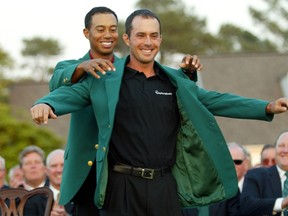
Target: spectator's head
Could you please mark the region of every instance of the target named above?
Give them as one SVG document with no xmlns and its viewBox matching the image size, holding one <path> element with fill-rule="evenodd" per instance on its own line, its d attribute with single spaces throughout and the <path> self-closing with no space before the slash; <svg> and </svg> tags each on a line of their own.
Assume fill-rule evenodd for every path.
<svg viewBox="0 0 288 216">
<path fill-rule="evenodd" d="M 20 169 L 20 164 L 19 166 L 18 164 L 10 168 L 8 175 L 9 177 L 9 186 L 15 188 L 19 187 L 20 186 L 24 186 L 24 181 L 23 172 L 21 168 Z"/>
<path fill-rule="evenodd" d="M 261 166 L 268 167 L 275 165 L 276 161 L 275 163 L 276 150 L 275 152 L 275 146 L 271 144 L 265 144 L 262 149 L 261 152 Z"/>
<path fill-rule="evenodd" d="M 276 158 L 276 164 L 283 170 L 288 171 L 288 131 L 283 131 L 285 132 L 281 132 L 281 133 L 278 137 L 275 144 L 276 155 L 275 160 Z"/>
<path fill-rule="evenodd" d="M 240 144 L 233 142 L 227 144 L 232 158 L 233 159 L 237 175 L 238 181 L 239 181 L 244 177 L 246 173 L 249 168 L 249 162 L 247 159 L 248 151 Z"/>
<path fill-rule="evenodd" d="M 37 187 L 43 183 L 46 179 L 45 155 L 44 151 L 40 148 L 34 145 L 33 145 L 26 147 L 20 154 L 19 158 L 20 162 L 20 166 L 23 172 L 24 180 L 25 180 L 25 184 L 33 188 Z"/>
<path fill-rule="evenodd" d="M 62 149 L 56 149 L 49 153 L 46 159 L 47 173 L 51 185 L 55 188 L 59 190 L 62 178 L 62 174 L 64 162 L 64 150 Z"/>
<path fill-rule="evenodd" d="M 0 188 L 5 184 L 6 176 L 6 169 L 5 160 L 1 155 L 0 158 Z"/>
</svg>

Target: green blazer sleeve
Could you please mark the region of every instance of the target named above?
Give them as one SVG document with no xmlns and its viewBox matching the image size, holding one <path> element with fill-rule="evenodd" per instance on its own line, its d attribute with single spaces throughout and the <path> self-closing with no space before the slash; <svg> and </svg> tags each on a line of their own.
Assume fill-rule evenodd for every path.
<svg viewBox="0 0 288 216">
<path fill-rule="evenodd" d="M 53 91 L 58 88 L 62 86 L 68 86 L 72 85 L 71 80 L 73 74 L 77 66 L 82 62 L 90 59 L 89 53 L 90 52 L 86 53 L 84 57 L 77 60 L 67 60 L 58 62 L 55 68 L 49 84 L 50 91 Z"/>
<path fill-rule="evenodd" d="M 45 103 L 49 105 L 54 110 L 56 115 L 62 115 L 75 112 L 80 110 L 90 105 L 91 105 L 90 94 L 90 90 L 89 90 L 92 83 L 95 78 L 90 75 L 88 77 L 81 82 L 73 85 L 71 86 L 63 86 L 51 92 L 47 95 L 43 97 L 36 101 L 34 105 L 42 103 Z"/>
</svg>

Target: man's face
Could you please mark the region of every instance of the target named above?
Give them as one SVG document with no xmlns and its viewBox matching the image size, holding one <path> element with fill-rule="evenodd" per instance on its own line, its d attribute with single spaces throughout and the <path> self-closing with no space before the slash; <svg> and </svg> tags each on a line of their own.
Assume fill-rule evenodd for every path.
<svg viewBox="0 0 288 216">
<path fill-rule="evenodd" d="M 118 26 L 117 21 L 114 15 L 112 14 L 96 14 L 92 16 L 92 20 L 90 29 L 84 29 L 84 33 L 85 37 L 89 40 L 92 54 L 95 58 L 104 58 L 105 56 L 113 54 L 114 49 L 117 44 L 119 36 L 118 33 Z"/>
<path fill-rule="evenodd" d="M 3 164 L 0 163 L 0 181 L 3 181 L 4 184 L 6 174 L 6 170 L 4 166 L 3 168 Z M 0 187 L 2 186 L 1 184 Z"/>
<path fill-rule="evenodd" d="M 151 18 L 145 18 L 140 16 L 136 16 L 132 22 L 132 28 L 131 33 L 129 39 L 128 35 L 124 34 L 123 38 L 125 42 L 130 48 L 130 60 L 131 62 L 135 61 L 141 64 L 153 63 L 154 59 L 158 52 L 162 41 L 162 37 L 160 33 L 160 26 L 157 19 Z"/>
<path fill-rule="evenodd" d="M 236 170 L 238 181 L 246 174 L 247 170 L 247 160 L 243 151 L 240 147 L 232 147 L 234 148 L 229 148 L 230 153 L 232 158 L 234 162 L 234 165 Z"/>
<path fill-rule="evenodd" d="M 47 174 L 49 178 L 50 182 L 51 185 L 59 190 L 62 179 L 62 175 L 64 162 L 64 153 L 60 152 L 55 154 L 51 157 L 51 161 L 47 165 Z"/>
<path fill-rule="evenodd" d="M 261 158 L 261 165 L 267 167 L 269 167 L 275 165 L 275 157 L 276 153 L 275 148 L 269 148 L 265 149 L 262 153 Z"/>
<path fill-rule="evenodd" d="M 31 152 L 24 157 L 22 161 L 22 169 L 25 181 L 28 185 L 34 186 L 34 187 L 38 185 L 45 180 L 46 174 L 46 168 L 42 159 L 40 155 L 35 152 Z"/>
<path fill-rule="evenodd" d="M 277 142 L 276 145 L 276 162 L 278 166 L 282 169 L 286 171 L 288 171 L 288 132 L 285 132 L 279 137 Z"/>
</svg>

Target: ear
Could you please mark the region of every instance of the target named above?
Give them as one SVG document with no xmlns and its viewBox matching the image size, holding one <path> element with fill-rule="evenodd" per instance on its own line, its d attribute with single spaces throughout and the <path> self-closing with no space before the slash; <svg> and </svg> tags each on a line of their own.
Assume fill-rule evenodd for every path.
<svg viewBox="0 0 288 216">
<path fill-rule="evenodd" d="M 124 42 L 127 46 L 130 46 L 130 40 L 128 34 L 124 33 L 122 36 L 122 38 Z"/>
<path fill-rule="evenodd" d="M 86 28 L 84 28 L 83 31 L 84 36 L 88 39 L 89 39 L 89 30 Z"/>
</svg>

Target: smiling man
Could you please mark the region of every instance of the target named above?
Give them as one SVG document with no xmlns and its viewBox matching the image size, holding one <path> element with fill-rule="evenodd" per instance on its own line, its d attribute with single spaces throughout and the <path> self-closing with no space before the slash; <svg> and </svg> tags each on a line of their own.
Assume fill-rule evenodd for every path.
<svg viewBox="0 0 288 216">
<path fill-rule="evenodd" d="M 248 171 L 245 177 L 241 199 L 241 207 L 243 215 L 247 216 L 264 215 L 273 215 L 280 216 L 282 211 L 285 212 L 288 207 L 288 198 L 286 193 L 288 192 L 284 192 L 285 184 L 285 180 L 287 179 L 288 163 L 288 131 L 283 131 L 278 137 L 275 144 L 276 156 L 275 155 L 276 165 L 269 167 L 263 167 L 252 169 Z M 283 214 L 286 216 L 287 212 Z"/>
<path fill-rule="evenodd" d="M 94 200 L 100 211 L 100 216 L 157 216 L 161 215 L 170 216 L 182 216 L 181 206 L 188 207 L 199 205 L 205 205 L 235 196 L 238 191 L 236 172 L 225 140 L 214 116 L 272 121 L 274 114 L 286 112 L 288 105 L 288 98 L 280 98 L 272 102 L 225 93 L 210 91 L 199 87 L 193 82 L 181 71 L 162 65 L 156 61 L 155 57 L 160 49 L 162 41 L 161 23 L 157 15 L 148 9 L 139 9 L 130 14 L 126 20 L 123 40 L 130 50 L 129 55 L 115 63 L 115 71 L 109 71 L 99 79 L 89 75 L 81 82 L 69 87 L 59 88 L 37 101 L 31 109 L 32 120 L 38 124 L 47 123 L 49 118 L 56 120 L 57 116 L 77 111 L 92 104 L 98 131 L 98 143 L 94 146 L 97 150 L 96 160 L 97 172 L 97 183 Z"/>
</svg>

